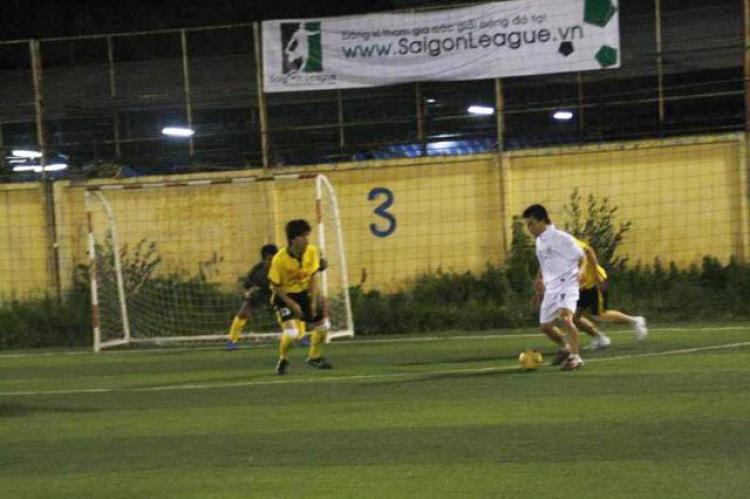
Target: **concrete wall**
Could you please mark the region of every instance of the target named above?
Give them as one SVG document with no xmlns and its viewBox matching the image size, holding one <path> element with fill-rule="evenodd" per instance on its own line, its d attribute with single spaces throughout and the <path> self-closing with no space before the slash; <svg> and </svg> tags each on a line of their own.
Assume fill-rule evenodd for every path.
<svg viewBox="0 0 750 499">
<path fill-rule="evenodd" d="M 47 257 L 48 251 L 43 194 L 41 184 L 29 183 L 0 185 L 0 296 L 4 300 L 20 299 L 31 293 L 42 294 L 47 290 L 54 293 L 54 286 L 50 287 L 50 274 Z"/>
<path fill-rule="evenodd" d="M 687 266 L 709 253 L 726 261 L 731 255 L 748 258 L 747 182 L 744 135 L 723 136 L 505 153 L 502 160 L 495 155 L 323 165 L 311 170 L 324 172 L 335 187 L 341 210 L 350 279 L 357 282 L 362 268 L 368 271 L 368 288 L 393 289 L 422 272 L 438 270 L 480 271 L 487 262 L 501 263 L 506 253 L 510 218 L 532 202 L 545 204 L 560 227 L 566 219 L 562 211 L 575 187 L 585 196 L 607 197 L 619 210 L 620 219 L 634 222 L 620 253 L 634 262 L 652 263 L 655 257 Z M 258 248 L 269 241 L 284 245 L 283 224 L 293 217 L 315 221 L 314 189 L 311 181 L 292 182 L 268 182 L 105 192 L 112 205 L 122 241 L 132 250 L 139 240 L 155 241 L 164 261 L 160 271 L 194 275 L 202 270 L 210 279 L 230 287 L 257 259 Z M 0 268 L 3 273 L 0 289 L 4 297 L 38 294 L 50 289 L 41 189 L 32 183 L 0 187 Z M 75 266 L 86 263 L 86 220 L 84 208 L 84 186 L 58 182 L 54 188 L 62 287 L 70 287 Z M 93 222 L 101 240 L 105 221 L 98 201 Z M 170 177 L 120 181 L 124 186 L 138 182 L 175 181 L 196 177 Z M 245 177 L 261 172 L 249 171 L 217 175 L 212 178 Z"/>
<path fill-rule="evenodd" d="M 674 261 L 682 266 L 698 261 L 705 255 L 714 255 L 725 261 L 732 255 L 748 257 L 747 191 L 745 149 L 740 135 L 699 140 L 646 141 L 623 146 L 561 149 L 514 154 L 510 160 L 512 173 L 509 212 L 517 213 L 530 203 L 543 203 L 551 212 L 553 220 L 561 225 L 564 219 L 562 207 L 569 203 L 570 192 L 577 186 L 585 199 L 590 192 L 599 198 L 607 197 L 619 210 L 620 219 L 633 221 L 632 231 L 627 234 L 622 251 L 633 262 L 652 263 L 657 256 L 664 262 Z"/>
</svg>

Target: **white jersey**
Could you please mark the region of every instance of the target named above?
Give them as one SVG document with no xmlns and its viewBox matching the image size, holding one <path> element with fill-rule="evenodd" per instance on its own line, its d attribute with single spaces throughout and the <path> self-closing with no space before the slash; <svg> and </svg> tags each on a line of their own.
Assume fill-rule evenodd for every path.
<svg viewBox="0 0 750 499">
<path fill-rule="evenodd" d="M 552 225 L 548 225 L 546 229 L 536 238 L 536 254 L 539 261 L 543 279 L 546 290 L 552 290 L 573 284 L 578 285 L 579 264 L 580 259 L 584 256 L 584 252 L 573 236 L 556 228 Z"/>
</svg>

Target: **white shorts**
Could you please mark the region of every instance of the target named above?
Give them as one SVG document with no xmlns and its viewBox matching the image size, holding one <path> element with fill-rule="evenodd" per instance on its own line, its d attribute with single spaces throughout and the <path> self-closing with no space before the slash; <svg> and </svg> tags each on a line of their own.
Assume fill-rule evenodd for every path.
<svg viewBox="0 0 750 499">
<path fill-rule="evenodd" d="M 540 311 L 540 324 L 550 323 L 559 317 L 559 310 L 564 308 L 572 312 L 576 311 L 579 294 L 579 289 L 577 281 L 573 286 L 566 286 L 551 290 L 545 292 Z"/>
</svg>

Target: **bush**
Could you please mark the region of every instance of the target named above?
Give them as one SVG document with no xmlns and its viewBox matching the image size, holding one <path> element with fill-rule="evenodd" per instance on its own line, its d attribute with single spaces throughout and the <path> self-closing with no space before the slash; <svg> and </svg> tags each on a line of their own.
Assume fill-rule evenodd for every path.
<svg viewBox="0 0 750 499">
<path fill-rule="evenodd" d="M 362 292 L 359 287 L 351 294 L 357 334 L 396 334 L 410 332 L 426 332 L 440 330 L 481 330 L 532 325 L 536 314 L 529 308 L 530 288 L 517 292 L 510 286 L 509 269 L 488 264 L 479 276 L 469 272 L 453 274 L 439 270 L 433 274 L 424 274 L 416 279 L 403 290 L 392 294 L 385 294 L 378 291 Z"/>
<path fill-rule="evenodd" d="M 0 307 L 0 349 L 39 347 L 69 347 L 90 345 L 92 332 L 89 295 L 83 289 L 74 289 L 60 301 L 51 297 L 21 301 L 12 301 Z"/>
<path fill-rule="evenodd" d="M 564 225 L 564 229 L 576 237 L 589 243 L 595 251 L 601 265 L 608 270 L 621 270 L 625 267 L 627 260 L 616 256 L 617 249 L 632 226 L 632 222 L 626 221 L 618 224 L 615 220 L 619 207 L 611 206 L 608 198 L 598 199 L 592 194 L 588 195 L 585 212 L 582 206 L 582 196 L 577 187 L 572 192 L 570 198 L 570 205 L 563 208 L 569 219 Z"/>
<path fill-rule="evenodd" d="M 613 276 L 610 282 L 613 297 L 612 308 L 620 309 L 625 312 L 647 316 L 652 319 L 667 321 L 723 320 L 746 319 L 750 318 L 750 309 L 747 305 L 750 294 L 750 265 L 739 263 L 734 257 L 725 266 L 716 257 L 705 256 L 700 267 L 694 264 L 686 269 L 679 269 L 673 262 L 666 266 L 657 259 L 653 265 L 638 265 L 632 268 L 625 268 Z"/>
</svg>

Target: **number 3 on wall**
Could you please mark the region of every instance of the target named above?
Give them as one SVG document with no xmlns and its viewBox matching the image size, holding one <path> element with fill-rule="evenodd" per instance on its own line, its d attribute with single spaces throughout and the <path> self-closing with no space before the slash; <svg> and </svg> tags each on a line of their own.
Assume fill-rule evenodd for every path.
<svg viewBox="0 0 750 499">
<path fill-rule="evenodd" d="M 378 187 L 371 190 L 368 195 L 368 200 L 372 201 L 382 195 L 386 198 L 380 205 L 375 208 L 374 213 L 379 216 L 387 220 L 388 224 L 386 228 L 379 228 L 377 224 L 374 223 L 370 224 L 370 231 L 377 237 L 387 237 L 395 232 L 397 223 L 395 217 L 387 211 L 394 204 L 394 194 L 390 189 L 382 187 Z"/>
</svg>

